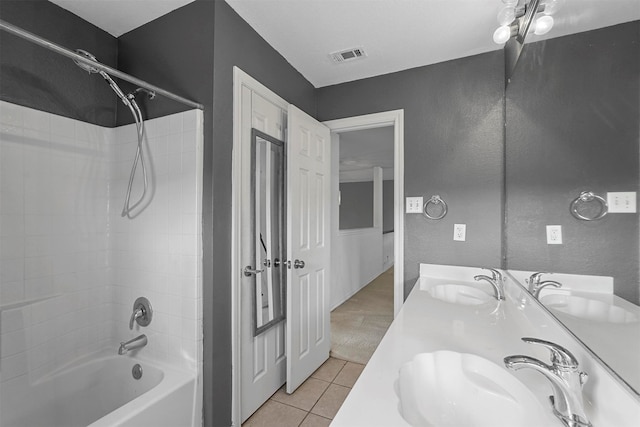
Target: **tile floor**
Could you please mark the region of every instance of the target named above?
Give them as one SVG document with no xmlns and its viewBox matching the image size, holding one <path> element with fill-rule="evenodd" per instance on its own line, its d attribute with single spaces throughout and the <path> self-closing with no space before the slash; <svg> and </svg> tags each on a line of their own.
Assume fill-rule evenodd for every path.
<svg viewBox="0 0 640 427">
<path fill-rule="evenodd" d="M 328 426 L 349 393 L 363 369 L 364 365 L 330 357 L 325 363 L 292 394 L 288 395 L 282 387 L 241 426 L 245 427 L 317 427 Z"/>
</svg>

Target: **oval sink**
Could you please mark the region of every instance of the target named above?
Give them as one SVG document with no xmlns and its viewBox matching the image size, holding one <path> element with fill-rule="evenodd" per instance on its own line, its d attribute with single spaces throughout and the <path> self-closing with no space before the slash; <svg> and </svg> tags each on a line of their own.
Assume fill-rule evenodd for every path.
<svg viewBox="0 0 640 427">
<path fill-rule="evenodd" d="M 547 307 L 553 310 L 579 318 L 589 320 L 607 323 L 629 323 L 638 321 L 637 315 L 619 306 L 604 301 L 573 295 L 551 294 L 542 297 L 540 301 Z"/>
<path fill-rule="evenodd" d="M 465 305 L 479 305 L 490 301 L 494 299 L 494 297 L 480 289 L 470 286 L 458 284 L 441 284 L 428 288 L 427 291 L 432 297 L 449 303 Z"/>
<path fill-rule="evenodd" d="M 535 426 L 548 425 L 548 419 L 541 415 L 550 410 L 543 407 L 529 389 L 503 367 L 479 356 L 451 351 L 439 351 L 431 353 L 421 353 L 402 366 L 399 373 L 397 392 L 400 399 L 399 409 L 404 419 L 414 427 L 439 426 L 443 427 L 510 426 Z"/>
</svg>

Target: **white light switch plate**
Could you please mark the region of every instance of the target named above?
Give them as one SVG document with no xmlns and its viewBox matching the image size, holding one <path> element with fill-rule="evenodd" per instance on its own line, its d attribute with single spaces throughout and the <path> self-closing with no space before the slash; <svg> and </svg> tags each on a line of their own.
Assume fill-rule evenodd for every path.
<svg viewBox="0 0 640 427">
<path fill-rule="evenodd" d="M 607 195 L 608 213 L 637 213 L 636 200 L 636 192 L 608 192 Z"/>
<path fill-rule="evenodd" d="M 466 239 L 466 224 L 454 224 L 454 233 L 453 240 L 456 241 L 465 241 Z"/>
<path fill-rule="evenodd" d="M 559 225 L 547 225 L 546 228 L 547 240 L 547 244 L 562 244 L 562 227 Z"/>
<path fill-rule="evenodd" d="M 423 197 L 421 196 L 419 197 L 406 197 L 406 213 L 422 213 L 423 211 Z"/>
</svg>

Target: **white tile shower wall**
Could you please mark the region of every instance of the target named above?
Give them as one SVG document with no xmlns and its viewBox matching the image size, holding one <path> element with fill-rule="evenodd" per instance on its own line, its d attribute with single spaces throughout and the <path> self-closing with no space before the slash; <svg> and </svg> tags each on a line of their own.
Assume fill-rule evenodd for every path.
<svg viewBox="0 0 640 427">
<path fill-rule="evenodd" d="M 197 369 L 201 361 L 202 331 L 201 258 L 202 128 L 202 112 L 193 110 L 145 122 L 144 161 L 148 176 L 148 190 L 144 210 L 133 210 L 134 219 L 122 218 L 121 213 L 137 144 L 136 129 L 134 124 L 115 129 L 114 154 L 112 163 L 110 213 L 112 259 L 113 315 L 115 326 L 114 345 L 143 333 L 148 336 L 148 345 L 140 352 L 145 356 L 193 370 Z M 153 320 L 148 327 L 135 326 L 133 331 L 129 331 L 128 325 L 135 299 L 141 296 L 148 298 L 153 308 Z M 142 165 L 138 165 L 131 196 L 132 205 L 139 200 L 143 192 Z"/>
<path fill-rule="evenodd" d="M 107 240 L 110 130 L 20 106 L 1 101 L 0 109 L 0 382 L 25 375 L 25 380 L 34 380 L 62 366 L 76 358 L 98 350 L 111 340 L 110 329 L 103 326 L 109 322 L 110 310 L 108 251 Z"/>
</svg>

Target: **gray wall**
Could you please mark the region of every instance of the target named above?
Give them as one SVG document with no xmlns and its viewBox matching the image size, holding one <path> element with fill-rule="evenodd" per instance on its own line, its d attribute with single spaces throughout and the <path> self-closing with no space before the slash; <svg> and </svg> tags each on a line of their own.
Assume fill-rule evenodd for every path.
<svg viewBox="0 0 640 427">
<path fill-rule="evenodd" d="M 341 196 L 341 201 L 339 209 L 339 230 L 352 229 L 373 227 L 373 192 L 374 190 L 373 181 L 367 182 L 345 182 L 339 184 Z"/>
<path fill-rule="evenodd" d="M 384 180 L 383 183 L 383 233 L 394 231 L 394 180 Z"/>
<path fill-rule="evenodd" d="M 501 256 L 503 170 L 504 76 L 503 52 L 500 51 L 318 89 L 318 119 L 327 120 L 404 108 L 405 168 L 405 196 L 429 196 L 439 193 L 449 205 L 449 214 L 441 221 L 430 221 L 419 215 L 405 215 L 405 296 L 412 287 L 418 275 L 418 263 L 423 262 L 441 264 L 479 266 L 501 266 Z M 467 223 L 467 242 L 453 242 L 453 223 Z"/>
<path fill-rule="evenodd" d="M 91 75 L 77 67 L 73 61 L 8 33 L 0 30 L 0 99 L 31 108 L 52 113 L 103 126 L 111 127 L 115 125 L 117 100 L 112 91 L 102 78 L 96 75 Z M 80 48 L 90 52 L 102 62 L 111 66 L 117 66 L 117 39 L 109 34 L 69 12 L 47 1 L 41 0 L 1 0 L 0 5 L 0 18 L 12 24 L 70 49 Z"/>
<path fill-rule="evenodd" d="M 205 288 L 205 358 L 210 358 L 213 365 L 212 374 L 205 381 L 205 417 L 208 426 L 231 425 L 231 282 L 231 202 L 233 123 L 233 66 L 236 65 L 286 100 L 296 105 L 310 115 L 315 116 L 315 99 L 314 88 L 223 1 L 216 1 L 215 19 L 214 80 L 215 99 L 213 115 L 214 119 L 213 170 L 213 207 L 214 211 L 212 228 L 205 228 L 205 234 L 209 233 L 215 245 L 209 254 L 205 253 L 205 264 L 212 264 L 213 271 L 208 288 Z"/>
<path fill-rule="evenodd" d="M 506 105 L 506 253 L 509 268 L 614 276 L 615 293 L 635 303 L 639 300 L 638 285 L 639 239 L 638 214 L 611 214 L 599 221 L 587 222 L 577 220 L 570 215 L 569 203 L 585 189 L 604 196 L 607 191 L 639 191 L 640 69 L 640 21 L 630 23 L 527 45 L 507 90 Z M 563 245 L 546 245 L 545 225 L 563 225 Z"/>
</svg>

